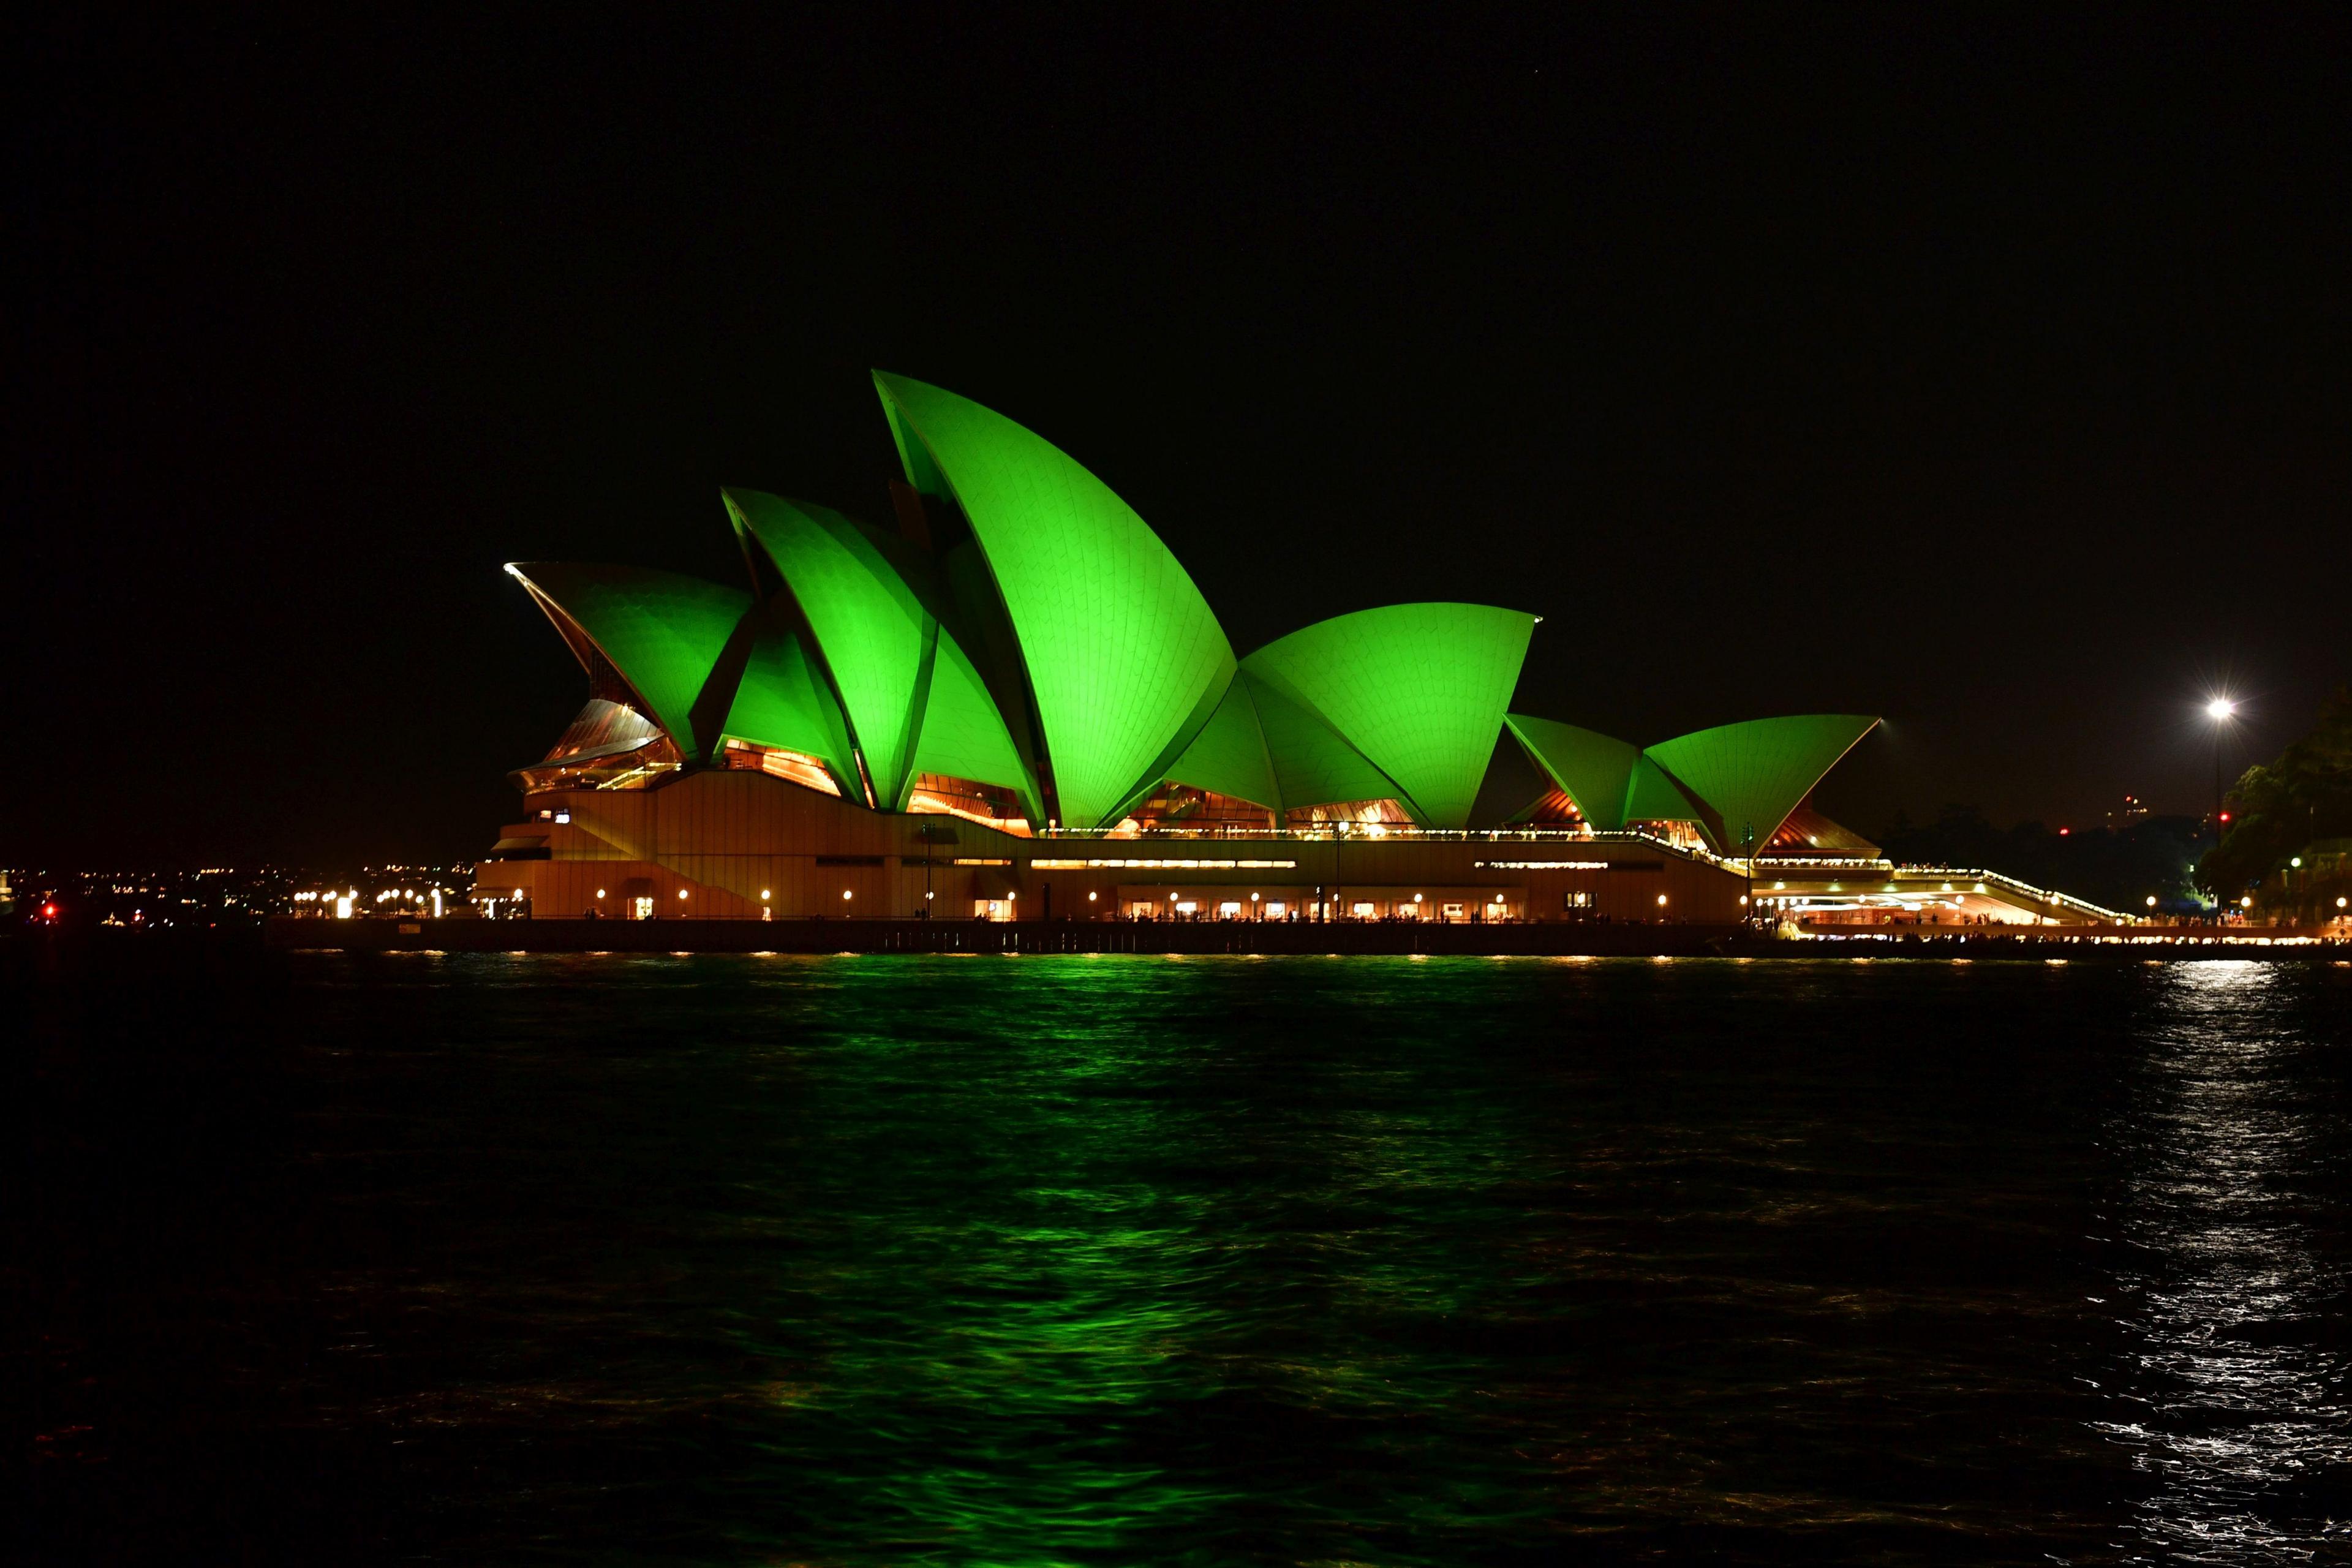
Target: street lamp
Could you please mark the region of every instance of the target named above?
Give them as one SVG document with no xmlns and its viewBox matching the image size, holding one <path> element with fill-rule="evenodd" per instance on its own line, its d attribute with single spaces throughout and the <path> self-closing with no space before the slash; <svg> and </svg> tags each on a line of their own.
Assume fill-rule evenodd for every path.
<svg viewBox="0 0 2352 1568">
<path fill-rule="evenodd" d="M 2222 835 L 2222 818 L 2221 805 L 2223 797 L 2221 759 L 2221 746 L 2223 736 L 2237 709 L 2233 700 L 2217 696 L 2206 704 L 2205 712 L 2213 724 L 2214 796 L 2214 822 L 2217 847 Z"/>
</svg>

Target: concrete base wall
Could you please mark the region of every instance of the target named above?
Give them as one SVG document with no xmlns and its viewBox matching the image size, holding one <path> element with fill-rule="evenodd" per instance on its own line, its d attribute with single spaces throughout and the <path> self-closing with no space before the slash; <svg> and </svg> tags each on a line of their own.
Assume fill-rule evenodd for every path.
<svg viewBox="0 0 2352 1568">
<path fill-rule="evenodd" d="M 530 858 L 485 860 L 477 870 L 477 897 L 527 904 L 540 917 L 633 920 L 645 899 L 659 919 L 739 920 L 863 917 L 970 920 L 988 906 L 1018 920 L 1117 921 L 1137 901 L 1193 899 L 1208 913 L 1228 900 L 1244 906 L 1374 903 L 1377 917 L 1411 903 L 1433 920 L 1448 901 L 1513 921 L 1738 924 L 1746 878 L 1652 841 L 1502 835 L 1452 837 L 1246 838 L 1019 837 L 952 816 L 879 813 L 764 773 L 719 771 L 680 774 L 655 789 L 635 792 L 562 792 L 529 796 L 530 816 L 503 831 L 509 841 L 536 843 Z"/>
</svg>

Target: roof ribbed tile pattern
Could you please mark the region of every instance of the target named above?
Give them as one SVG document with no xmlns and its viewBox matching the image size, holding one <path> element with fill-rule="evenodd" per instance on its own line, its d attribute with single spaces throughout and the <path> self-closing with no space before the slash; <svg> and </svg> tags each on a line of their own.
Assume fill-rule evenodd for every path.
<svg viewBox="0 0 2352 1568">
<path fill-rule="evenodd" d="M 944 483 L 973 529 L 1019 641 L 1046 748 L 1060 821 L 1070 827 L 1095 827 L 1156 779 L 1150 775 L 1206 721 L 1235 666 L 1229 643 L 1188 574 L 1139 517 L 1094 475 L 1047 442 L 1012 420 L 960 396 L 906 378 L 877 373 L 875 379 L 900 445 L 909 484 Z M 916 446 L 930 459 L 929 471 L 911 454 Z"/>
<path fill-rule="evenodd" d="M 1282 808 L 1286 811 L 1317 805 L 1387 798 L 1402 799 L 1405 791 L 1314 711 L 1245 670 L 1236 678 L 1237 684 L 1246 683 L 1274 769 Z"/>
<path fill-rule="evenodd" d="M 583 637 L 618 670 L 688 759 L 701 755 L 691 721 L 694 706 L 751 602 L 747 593 L 680 574 L 631 566 L 551 563 L 510 563 L 507 568 L 533 595 L 578 653 Z"/>
<path fill-rule="evenodd" d="M 936 773 L 965 778 L 1013 789 L 1034 822 L 1041 810 L 1036 784 L 1024 766 L 1004 723 L 974 665 L 944 626 L 939 631 L 922 729 L 906 790 L 911 791 L 913 773 Z M 897 805 L 902 810 L 906 797 L 903 792 Z"/>
<path fill-rule="evenodd" d="M 885 808 L 900 799 L 910 778 L 923 678 L 935 625 L 895 555 L 898 544 L 836 510 L 754 491 L 730 489 L 721 494 L 738 530 L 766 553 L 814 632 L 878 799 Z"/>
<path fill-rule="evenodd" d="M 1632 744 L 1598 732 L 1557 721 L 1521 714 L 1509 714 L 1505 721 L 1528 754 L 1573 802 L 1586 822 L 1598 832 L 1621 829 L 1630 780 L 1641 752 Z"/>
<path fill-rule="evenodd" d="M 821 759 L 848 798 L 856 800 L 863 793 L 845 718 L 798 632 L 763 625 L 759 630 L 722 726 L 722 734 L 760 745 L 798 752 Z"/>
<path fill-rule="evenodd" d="M 875 381 L 916 502 L 900 491 L 903 538 L 820 507 L 746 489 L 722 492 L 763 603 L 740 591 L 673 574 L 624 566 L 545 563 L 511 567 L 590 672 L 597 696 L 624 695 L 698 765 L 725 735 L 821 758 L 849 798 L 903 810 L 919 773 L 969 779 L 1013 790 L 1033 824 L 1048 816 L 1078 831 L 1106 826 L 1163 778 L 1286 811 L 1390 798 L 1423 826 L 1462 828 L 1475 808 L 1536 617 L 1493 605 L 1403 604 L 1334 617 L 1277 639 L 1240 662 L 1188 574 L 1139 517 L 1086 468 L 1020 425 L 940 388 L 877 372 Z M 1507 720 L 1518 742 L 1597 830 L 1643 820 L 1696 821 L 1726 853 L 1765 841 L 1875 720 L 1853 715 L 1808 715 L 1722 726 L 1639 750 L 1591 731 L 1517 713 Z"/>
<path fill-rule="evenodd" d="M 1706 811 L 1648 755 L 1634 759 L 1620 816 L 1621 824 L 1645 821 L 1685 821 L 1706 825 Z"/>
<path fill-rule="evenodd" d="M 1354 612 L 1311 626 L 1255 651 L 1242 662 L 1245 673 L 1318 715 L 1403 792 L 1401 803 L 1423 826 L 1458 829 L 1466 824 L 1525 658 L 1535 618 L 1527 613 L 1477 605 L 1426 602 Z"/>
<path fill-rule="evenodd" d="M 1171 781 L 1260 805 L 1278 814 L 1286 807 L 1248 679 L 1236 677 L 1215 712 L 1168 773 Z"/>
<path fill-rule="evenodd" d="M 1749 721 L 1697 731 L 1647 748 L 1646 753 L 1719 814 L 1718 848 L 1726 854 L 1744 854 L 1748 842 L 1765 845 L 1824 774 L 1879 721 L 1874 718 L 1856 715 L 1816 714 Z"/>
</svg>

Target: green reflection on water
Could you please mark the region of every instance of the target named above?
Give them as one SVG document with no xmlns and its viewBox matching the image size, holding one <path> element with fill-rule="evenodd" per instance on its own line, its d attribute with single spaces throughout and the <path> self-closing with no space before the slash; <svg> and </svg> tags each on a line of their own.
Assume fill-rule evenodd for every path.
<svg viewBox="0 0 2352 1568">
<path fill-rule="evenodd" d="M 416 1158 L 371 1199 L 385 1207 L 488 1196 L 492 1221 L 463 1268 L 420 1252 L 432 1311 L 459 1321 L 469 1384 L 423 1361 L 415 1410 L 519 1468 L 514 1421 L 543 1440 L 593 1415 L 647 1476 L 625 1503 L 583 1486 L 577 1508 L 661 1560 L 830 1563 L 1237 1562 L 1518 1563 L 1599 1552 L 1614 1559 L 2018 1560 L 2105 1551 L 2116 1460 L 2080 1441 L 2105 1363 L 2083 1348 L 2105 1264 L 2082 1247 L 2115 1064 L 2134 1059 L 2153 980 L 2101 966 L 868 957 L 449 961 L 446 1010 L 424 991 L 353 992 L 413 1037 L 446 1025 L 447 1062 L 417 1075 Z M 389 1048 L 360 1102 L 372 1119 L 410 1070 Z M 2279 1006 L 2341 1005 L 2305 976 Z M 506 1562 L 532 1542 L 499 1534 L 478 1555 Z M 537 1490 L 499 1517 L 536 1518 Z"/>
<path fill-rule="evenodd" d="M 1465 1202 L 1503 1180 L 1515 1161 L 1507 1117 L 1492 1095 L 1425 1095 L 1427 1076 L 1396 1062 L 1346 1061 L 1349 1092 L 1326 1100 L 1308 1125 L 1264 1100 L 1262 1051 L 1293 1038 L 1297 1090 L 1318 1096 L 1338 1065 L 1329 1055 L 1384 998 L 1358 973 L 1265 1016 L 1234 1009 L 1235 966 L 1026 958 L 978 975 L 885 960 L 837 962 L 825 1016 L 841 1024 L 878 1007 L 890 1027 L 812 1030 L 804 1007 L 780 1019 L 773 1048 L 803 1083 L 795 1125 L 823 1129 L 818 1152 L 857 1221 L 786 1268 L 771 1349 L 808 1359 L 809 1394 L 771 1451 L 839 1467 L 849 1446 L 875 1462 L 859 1515 L 880 1515 L 900 1561 L 1044 1563 L 1181 1556 L 1248 1497 L 1244 1486 L 1201 1484 L 1217 1467 L 1170 1433 L 1189 1404 L 1235 1399 L 1355 1423 L 1457 1397 L 1423 1348 L 1358 1331 L 1342 1357 L 1313 1344 L 1337 1321 L 1378 1325 L 1470 1311 L 1495 1283 L 1481 1244 L 1426 1228 L 1416 1215 L 1433 1198 Z M 1509 1485 L 1469 1484 L 1425 1500 L 1443 1516 L 1491 1518 L 1527 1511 L 1528 1497 Z M 1367 1438 L 1406 1465 L 1433 1435 L 1406 1422 Z M 1271 1177 L 1314 1223 L 1268 1227 Z M 1462 1026 L 1434 1016 L 1417 1022 L 1444 1035 Z M 1297 1353 L 1267 1356 L 1269 1331 Z M 887 1474 L 893 1451 L 923 1461 Z M 803 1004 L 805 971 L 786 982 Z"/>
</svg>

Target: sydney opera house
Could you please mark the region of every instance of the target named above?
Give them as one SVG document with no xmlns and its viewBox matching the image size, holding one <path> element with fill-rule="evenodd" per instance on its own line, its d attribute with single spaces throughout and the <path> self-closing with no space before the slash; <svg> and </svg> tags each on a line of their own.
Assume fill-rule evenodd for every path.
<svg viewBox="0 0 2352 1568">
<path fill-rule="evenodd" d="M 1652 921 L 1731 922 L 1768 892 L 1770 868 L 1861 863 L 1876 850 L 1809 808 L 1809 792 L 1877 721 L 1850 714 L 1759 718 L 1642 746 L 1510 707 L 1538 615 L 1484 605 L 1421 602 L 1365 609 L 1306 626 L 1238 658 L 1212 609 L 1167 544 L 1094 474 L 1030 430 L 960 395 L 879 373 L 874 377 L 903 468 L 887 529 L 810 503 L 741 489 L 723 492 L 746 572 L 732 584 L 624 565 L 530 563 L 507 568 L 546 614 L 588 677 L 589 700 L 545 756 L 514 773 L 524 808 L 478 870 L 476 901 L 496 916 L 758 919 Z"/>
</svg>

